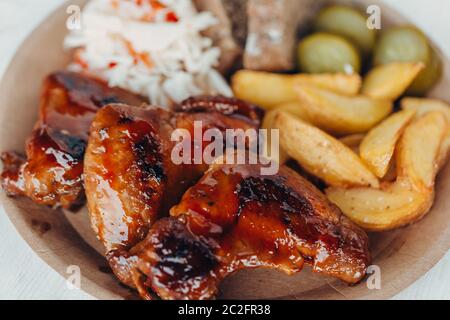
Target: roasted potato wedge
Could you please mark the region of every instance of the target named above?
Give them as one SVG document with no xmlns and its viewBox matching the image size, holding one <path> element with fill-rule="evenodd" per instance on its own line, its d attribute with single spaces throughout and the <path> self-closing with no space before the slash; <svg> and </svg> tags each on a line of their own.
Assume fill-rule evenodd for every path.
<svg viewBox="0 0 450 320">
<path fill-rule="evenodd" d="M 404 226 L 420 220 L 430 209 L 433 203 L 434 197 L 434 192 L 432 188 L 421 192 L 416 190 L 407 184 L 396 182 L 382 189 L 364 188 L 354 188 L 350 189 L 340 188 L 328 188 L 326 191 L 329 200 L 337 205 L 347 217 L 360 226 L 368 231 L 385 231 L 390 230 Z"/>
<path fill-rule="evenodd" d="M 396 182 L 383 184 L 381 189 L 367 188 L 356 188 L 348 189 L 331 187 L 326 190 L 327 197 L 340 208 L 346 216 L 365 229 L 371 231 L 383 231 L 398 228 L 415 222 L 422 218 L 431 208 L 434 198 L 434 183 L 437 172 L 441 146 L 444 136 L 448 129 L 446 120 L 442 113 L 434 111 L 427 114 L 408 125 L 400 140 L 396 154 L 397 178 Z"/>
<path fill-rule="evenodd" d="M 367 132 L 389 115 L 393 109 L 393 101 L 374 99 L 364 96 L 355 96 L 351 97 L 338 94 L 326 90 L 311 86 L 303 86 L 296 86 L 296 90 L 298 95 L 298 99 L 310 118 L 314 119 L 315 124 L 320 128 L 330 133 L 338 135 L 346 135 Z"/>
<path fill-rule="evenodd" d="M 416 110 L 416 117 L 420 117 L 432 111 L 438 111 L 443 113 L 446 117 L 448 122 L 450 123 L 450 105 L 443 101 L 435 99 L 406 97 L 401 100 L 400 105 L 403 110 Z"/>
<path fill-rule="evenodd" d="M 277 110 L 286 112 L 300 118 L 301 119 L 312 124 L 314 124 L 314 119 L 309 117 L 309 115 L 306 111 L 305 105 L 304 107 L 301 102 L 295 101 L 296 102 L 291 102 L 278 106 L 274 109 L 269 112 L 271 112 Z"/>
<path fill-rule="evenodd" d="M 435 99 L 421 98 L 414 98 L 408 97 L 401 100 L 401 108 L 405 110 L 416 110 L 416 117 L 420 117 L 430 112 L 434 111 L 438 111 L 443 113 L 446 117 L 448 123 L 450 126 L 450 105 L 443 101 Z M 448 158 L 450 150 L 450 129 L 449 129 L 443 142 L 441 146 L 440 154 L 439 159 L 439 168 L 441 168 L 446 162 Z"/>
<path fill-rule="evenodd" d="M 365 134 L 355 134 L 347 136 L 346 136 L 339 139 L 339 141 L 351 149 L 357 154 L 359 154 L 359 150 L 361 142 L 362 142 L 365 137 Z"/>
<path fill-rule="evenodd" d="M 297 100 L 297 94 L 294 88 L 295 85 L 300 85 L 305 84 L 320 87 L 328 90 L 347 95 L 354 95 L 358 93 L 361 87 L 361 77 L 356 74 L 351 75 L 343 74 L 305 74 L 287 75 L 246 70 L 241 70 L 234 75 L 232 79 L 232 87 L 235 95 L 239 98 L 260 106 L 266 109 L 271 109 L 282 104 L 292 102 Z"/>
<path fill-rule="evenodd" d="M 425 66 L 423 63 L 410 63 L 406 62 L 402 63 L 398 62 L 399 63 L 390 63 L 376 67 L 367 74 L 364 80 L 362 88 L 362 94 L 375 99 L 381 99 L 396 100 L 407 90 Z"/>
<path fill-rule="evenodd" d="M 395 181 L 396 181 L 397 177 L 396 161 L 391 161 L 389 165 L 388 169 L 386 173 L 381 180 L 381 182 L 382 184 L 387 182 L 391 183 Z M 395 159 L 395 154 L 394 157 Z"/>
<path fill-rule="evenodd" d="M 386 175 L 392 158 L 394 154 L 395 147 L 399 139 L 405 128 L 413 118 L 416 112 L 413 110 L 403 110 L 403 111 L 393 114 L 369 132 L 360 144 L 360 155 L 365 164 L 368 166 L 377 177 L 382 178 Z"/>
<path fill-rule="evenodd" d="M 414 187 L 420 190 L 433 188 L 436 175 L 439 168 L 439 159 L 442 145 L 448 131 L 448 124 L 444 115 L 438 111 L 433 111 L 416 120 L 406 128 L 404 133 L 399 143 L 397 154 L 397 171 L 398 179 L 407 180 Z"/>
<path fill-rule="evenodd" d="M 449 157 L 450 149 L 450 127 L 447 131 L 447 132 L 441 145 L 438 161 L 438 169 L 441 169 L 446 163 Z"/>
<path fill-rule="evenodd" d="M 379 186 L 379 181 L 362 162 L 360 158 L 350 149 L 338 140 L 310 124 L 285 112 L 277 112 L 275 116 L 275 127 L 280 128 L 280 143 L 283 149 L 294 159 L 308 172 L 320 178 L 329 185 L 346 187 L 357 186 L 371 186 L 375 188 Z"/>
</svg>

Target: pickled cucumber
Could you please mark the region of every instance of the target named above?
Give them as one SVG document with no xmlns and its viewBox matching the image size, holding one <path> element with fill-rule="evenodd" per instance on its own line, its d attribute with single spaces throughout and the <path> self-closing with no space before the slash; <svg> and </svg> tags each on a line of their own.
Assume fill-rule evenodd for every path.
<svg viewBox="0 0 450 320">
<path fill-rule="evenodd" d="M 366 56 L 370 54 L 374 47 L 376 42 L 377 30 L 367 28 L 367 18 L 360 10 L 346 6 L 334 5 L 322 9 L 315 20 L 315 29 L 318 31 L 336 34 L 345 37 L 358 47 L 362 54 Z"/>
<path fill-rule="evenodd" d="M 343 37 L 332 34 L 324 33 L 315 33 L 305 38 L 299 43 L 298 50 L 298 61 L 300 69 L 304 72 L 311 73 L 336 73 L 340 72 L 349 73 L 359 73 L 361 68 L 361 58 L 358 51 L 354 45 Z"/>
<path fill-rule="evenodd" d="M 431 47 L 427 38 L 420 30 L 412 26 L 402 26 L 389 29 L 382 34 L 376 46 L 374 56 L 374 65 L 384 64 L 394 62 L 421 62 L 425 64 L 425 69 L 419 75 L 408 90 L 407 93 L 411 95 L 423 95 L 435 85 L 441 76 L 442 72 L 442 62 L 433 48 Z"/>
<path fill-rule="evenodd" d="M 434 87 L 434 85 L 438 82 L 442 75 L 443 66 L 442 61 L 435 50 L 431 49 L 432 55 L 431 53 L 431 58 L 430 62 L 422 72 L 418 76 L 407 91 L 407 95 L 421 96 L 425 95 L 430 89 Z"/>
<path fill-rule="evenodd" d="M 396 62 L 421 62 L 427 65 L 430 61 L 431 51 L 426 36 L 419 30 L 411 26 L 401 26 L 392 28 L 381 34 L 374 53 L 374 65 L 378 66 L 378 65 Z"/>
</svg>

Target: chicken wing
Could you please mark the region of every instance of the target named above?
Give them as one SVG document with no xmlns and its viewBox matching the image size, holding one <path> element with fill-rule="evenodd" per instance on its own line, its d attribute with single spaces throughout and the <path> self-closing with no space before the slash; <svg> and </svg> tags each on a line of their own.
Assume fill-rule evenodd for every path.
<svg viewBox="0 0 450 320">
<path fill-rule="evenodd" d="M 279 174 L 274 176 L 260 176 L 260 165 L 213 165 L 199 182 L 185 193 L 180 204 L 170 209 L 171 217 L 160 220 L 151 228 L 147 237 L 128 253 L 133 259 L 133 265 L 141 275 L 134 278 L 142 296 L 147 297 L 149 288 L 163 299 L 207 299 L 216 296 L 219 284 L 224 278 L 241 269 L 263 267 L 276 269 L 291 274 L 301 271 L 305 262 L 313 267 L 313 271 L 333 276 L 351 284 L 356 283 L 364 277 L 370 261 L 367 235 L 342 215 L 338 208 L 331 204 L 321 192 L 295 172 L 285 167 L 281 168 Z"/>
<path fill-rule="evenodd" d="M 151 225 L 160 217 L 168 214 L 169 208 L 179 201 L 183 193 L 199 179 L 208 168 L 208 164 L 192 162 L 178 165 L 171 160 L 171 154 L 176 142 L 171 140 L 171 136 L 175 129 L 184 129 L 194 137 L 191 142 L 192 149 L 206 146 L 205 142 L 196 140 L 194 132 L 196 121 L 202 121 L 202 130 L 213 128 L 222 131 L 235 128 L 246 129 L 259 127 L 261 111 L 254 107 L 233 99 L 225 98 L 200 97 L 185 101 L 178 108 L 178 112 L 171 112 L 155 107 L 140 108 L 124 105 L 108 105 L 98 112 L 92 125 L 90 137 L 86 153 L 84 170 L 87 201 L 93 229 L 106 248 L 113 270 L 120 280 L 126 284 L 134 286 L 126 257 L 128 250 L 145 238 Z M 221 108 L 226 105 L 231 107 Z"/>
<path fill-rule="evenodd" d="M 83 158 L 90 125 L 98 109 L 107 104 L 117 102 L 139 105 L 145 102 L 144 99 L 121 89 L 108 87 L 105 82 L 77 73 L 64 71 L 54 73 L 47 77 L 43 86 L 40 107 L 39 118 L 31 136 L 26 143 L 26 158 L 14 153 L 8 152 L 2 154 L 4 169 L 1 176 L 2 186 L 9 196 L 26 195 L 37 203 L 52 206 L 61 206 L 68 209 L 75 208 L 83 203 L 84 197 L 82 182 Z"/>
</svg>

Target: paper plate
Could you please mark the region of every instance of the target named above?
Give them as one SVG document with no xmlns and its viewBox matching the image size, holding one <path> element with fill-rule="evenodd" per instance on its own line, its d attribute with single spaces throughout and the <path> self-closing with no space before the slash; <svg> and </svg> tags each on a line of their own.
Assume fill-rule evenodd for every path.
<svg viewBox="0 0 450 320">
<path fill-rule="evenodd" d="M 381 289 L 371 289 L 365 281 L 356 286 L 351 287 L 333 279 L 314 274 L 307 269 L 293 277 L 271 270 L 248 270 L 240 272 L 229 278 L 222 284 L 220 298 L 253 299 L 372 299 L 389 298 L 406 288 L 435 265 L 450 248 L 450 165 L 441 172 L 437 184 L 437 196 L 433 209 L 422 221 L 409 227 L 391 232 L 370 235 L 373 264 L 379 267 L 381 272 Z M 99 246 L 89 226 L 85 210 L 77 213 L 66 213 L 39 206 L 26 199 L 8 199 L 2 191 L 0 197 L 6 212 L 21 235 L 36 253 L 51 267 L 66 278 L 69 265 L 79 266 L 81 271 L 81 289 L 93 296 L 102 299 L 124 299 L 136 297 L 134 293 L 120 284 L 107 268 Z M 46 19 L 26 40 L 17 52 L 2 80 L 0 88 L 0 150 L 23 150 L 25 140 L 30 133 L 37 117 L 40 87 L 45 76 L 51 72 L 65 67 L 71 54 L 63 51 L 62 42 L 66 33 L 67 5 L 63 5 Z M 441 82 L 430 95 L 450 101 L 450 61 L 443 56 L 445 71 Z M 383 26 L 405 22 L 401 15 L 382 5 Z M 376 1 L 350 1 L 359 5 L 376 3 Z M 309 4 L 305 1 L 305 10 L 314 10 Z M 85 2 L 71 0 L 71 4 Z"/>
</svg>

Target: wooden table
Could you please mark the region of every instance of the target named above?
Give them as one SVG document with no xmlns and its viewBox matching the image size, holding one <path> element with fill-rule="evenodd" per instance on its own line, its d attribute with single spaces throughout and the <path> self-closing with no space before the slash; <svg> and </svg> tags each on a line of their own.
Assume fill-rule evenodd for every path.
<svg viewBox="0 0 450 320">
<path fill-rule="evenodd" d="M 90 295 L 76 289 L 69 290 L 66 284 L 65 279 L 50 268 L 32 251 L 16 232 L 13 226 L 4 213 L 3 208 L 0 208 L 0 299 L 93 299 Z M 2 75 L 18 46 L 25 38 L 50 12 L 64 1 L 60 0 L 0 0 L 0 75 Z M 432 37 L 450 57 L 450 41 L 448 37 L 450 30 L 450 22 L 447 18 L 447 13 L 450 13 L 450 0 L 386 0 L 386 2 L 405 14 Z M 397 295 L 394 299 L 450 299 L 450 251 L 435 267 L 410 287 Z M 33 80 L 24 78 L 24 82 Z"/>
</svg>

